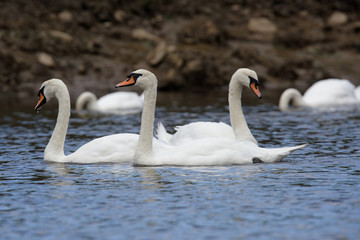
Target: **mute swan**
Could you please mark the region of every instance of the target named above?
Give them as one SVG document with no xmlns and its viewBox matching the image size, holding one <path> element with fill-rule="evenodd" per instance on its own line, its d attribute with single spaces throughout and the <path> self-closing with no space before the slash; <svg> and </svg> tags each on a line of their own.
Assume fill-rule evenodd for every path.
<svg viewBox="0 0 360 240">
<path fill-rule="evenodd" d="M 136 85 L 143 89 L 145 94 L 144 105 L 141 122 L 140 134 L 138 144 L 135 151 L 134 160 L 134 165 L 146 166 L 163 165 L 178 165 L 185 166 L 208 165 L 224 165 L 241 164 L 257 162 L 273 162 L 280 161 L 293 151 L 302 148 L 306 144 L 300 146 L 268 149 L 258 147 L 253 141 L 238 141 L 234 139 L 217 137 L 203 138 L 188 141 L 178 145 L 165 144 L 161 145 L 153 146 L 153 136 L 157 89 L 157 79 L 155 75 L 147 70 L 139 69 L 128 75 L 126 80 L 116 85 L 116 87 L 120 87 Z"/>
<path fill-rule="evenodd" d="M 124 115 L 129 114 L 133 114 L 141 112 L 143 105 L 143 99 L 144 101 L 143 95 L 139 95 L 134 92 L 114 92 L 106 95 L 98 99 L 93 93 L 89 92 L 83 92 L 77 99 L 76 103 L 75 108 L 77 112 L 81 112 L 85 108 L 92 111 L 103 113 L 108 113 Z"/>
<path fill-rule="evenodd" d="M 131 162 L 134 154 L 138 139 L 139 134 L 116 134 L 102 137 L 93 140 L 80 147 L 77 151 L 69 155 L 65 156 L 64 151 L 64 146 L 70 115 L 70 99 L 68 89 L 61 79 L 51 79 L 46 81 L 42 84 L 38 93 L 39 100 L 35 108 L 36 112 L 48 101 L 55 97 L 58 101 L 59 105 L 58 115 L 56 125 L 48 144 L 47 145 L 44 152 L 44 161 L 61 162 L 84 163 L 109 162 Z"/>
<path fill-rule="evenodd" d="M 297 89 L 292 88 L 285 90 L 282 94 L 280 98 L 279 104 L 279 108 L 282 112 L 290 109 L 290 103 L 296 107 L 302 107 L 306 106 L 311 107 L 326 107 L 346 105 L 352 105 L 360 103 L 360 93 L 356 94 L 355 87 L 350 81 L 343 79 L 325 79 L 317 82 L 307 89 L 303 97 Z"/>
<path fill-rule="evenodd" d="M 220 122 L 198 122 L 192 123 L 182 126 L 176 126 L 176 132 L 172 135 L 166 132 L 165 127 L 160 123 L 158 124 L 157 135 L 160 140 L 176 145 L 192 139 L 196 139 L 208 137 L 226 137 L 234 139 L 238 141 L 243 141 L 247 140 L 257 144 L 257 142 L 251 133 L 246 122 L 242 109 L 241 101 L 242 91 L 243 87 L 248 87 L 256 94 L 258 98 L 262 97 L 258 87 L 259 85 L 258 78 L 256 72 L 246 68 L 239 68 L 232 76 L 229 85 L 229 93 L 228 97 L 231 127 L 230 125 Z"/>
<path fill-rule="evenodd" d="M 358 101 L 360 102 L 360 86 L 359 86 L 357 87 L 356 87 L 355 91 L 355 95 Z"/>
</svg>

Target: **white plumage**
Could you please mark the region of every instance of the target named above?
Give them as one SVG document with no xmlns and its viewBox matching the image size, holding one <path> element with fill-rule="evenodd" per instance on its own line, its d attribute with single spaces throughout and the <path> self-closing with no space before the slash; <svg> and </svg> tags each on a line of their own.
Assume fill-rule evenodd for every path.
<svg viewBox="0 0 360 240">
<path fill-rule="evenodd" d="M 205 137 L 197 139 L 191 139 L 180 142 L 176 145 L 168 143 L 153 145 L 153 128 L 156 102 L 157 88 L 157 79 L 155 75 L 147 70 L 139 69 L 129 75 L 129 78 L 117 85 L 119 87 L 137 85 L 144 90 L 145 95 L 144 106 L 142 117 L 140 134 L 134 157 L 134 165 L 141 165 L 149 166 L 160 165 L 176 165 L 187 166 L 210 165 L 221 165 L 246 164 L 256 162 L 273 162 L 280 161 L 293 151 L 302 148 L 306 144 L 300 146 L 269 149 L 258 147 L 256 142 L 253 142 L 248 134 L 245 134 L 245 139 L 241 140 L 233 138 L 219 137 Z M 238 92 L 234 90 L 231 94 Z M 245 126 L 242 122 L 240 126 Z M 243 88 L 239 86 L 239 90 Z"/>
<path fill-rule="evenodd" d="M 142 111 L 143 103 L 144 97 L 143 99 L 143 94 L 139 95 L 134 92 L 127 92 L 114 92 L 106 95 L 98 99 L 93 93 L 89 92 L 85 92 L 80 95 L 77 99 L 76 103 L 75 108 L 79 113 L 84 109 L 101 113 L 106 113 L 122 115 L 138 113 Z"/>
<path fill-rule="evenodd" d="M 39 91 L 39 101 L 35 108 L 38 111 L 42 105 L 53 98 L 57 99 L 59 103 L 59 110 L 56 125 L 48 144 L 45 149 L 44 154 L 44 160 L 55 162 L 90 163 L 107 162 L 118 162 L 125 163 L 132 162 L 139 135 L 137 134 L 115 134 L 95 139 L 82 146 L 75 152 L 66 156 L 64 153 L 64 144 L 66 136 L 70 115 L 70 97 L 66 86 L 60 79 L 51 79 L 42 84 Z"/>
<path fill-rule="evenodd" d="M 160 123 L 158 124 L 157 135 L 159 139 L 172 144 L 177 145 L 185 141 L 192 139 L 196 139 L 210 137 L 224 137 L 238 140 L 239 141 L 245 141 L 245 140 L 253 142 L 257 144 L 256 140 L 253 136 L 248 126 L 242 110 L 241 98 L 243 87 L 250 88 L 261 99 L 261 95 L 258 86 L 258 78 L 256 72 L 246 68 L 240 68 L 232 75 L 229 86 L 229 95 L 228 97 L 231 126 L 221 122 L 197 122 L 175 127 L 176 132 L 172 135 L 167 133 L 164 126 Z"/>
<path fill-rule="evenodd" d="M 303 96 L 301 96 L 301 93 L 297 90 L 293 88 L 288 89 L 283 92 L 280 98 L 279 105 L 280 110 L 285 111 L 290 109 L 290 104 L 296 107 L 302 107 L 306 106 L 315 108 L 316 107 L 336 107 L 346 105 L 353 105 L 360 104 L 360 91 L 358 86 L 357 90 L 354 85 L 350 81 L 343 79 L 325 79 L 327 80 L 322 80 L 315 83 L 310 88 L 306 90 Z"/>
</svg>

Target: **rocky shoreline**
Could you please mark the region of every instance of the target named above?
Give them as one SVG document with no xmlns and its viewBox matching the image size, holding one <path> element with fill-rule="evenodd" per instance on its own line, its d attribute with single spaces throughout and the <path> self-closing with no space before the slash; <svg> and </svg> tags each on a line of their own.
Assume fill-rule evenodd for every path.
<svg viewBox="0 0 360 240">
<path fill-rule="evenodd" d="M 292 86 L 303 90 L 316 81 L 322 79 L 332 77 L 349 79 L 356 85 L 360 85 L 360 3 L 356 1 L 284 1 L 280 3 L 273 1 L 199 1 L 182 0 L 169 3 L 163 0 L 139 0 L 128 3 L 117 3 L 117 1 L 69 1 L 16 0 L 0 2 L 0 98 L 16 97 L 21 98 L 33 96 L 43 80 L 54 77 L 63 79 L 69 87 L 73 101 L 82 91 L 89 90 L 100 96 L 114 90 L 113 85 L 122 80 L 129 72 L 138 68 L 145 68 L 154 72 L 159 78 L 159 91 L 198 91 L 220 87 L 226 87 L 233 72 L 240 67 L 248 67 L 258 72 L 259 78 L 265 88 L 284 88 Z"/>
</svg>

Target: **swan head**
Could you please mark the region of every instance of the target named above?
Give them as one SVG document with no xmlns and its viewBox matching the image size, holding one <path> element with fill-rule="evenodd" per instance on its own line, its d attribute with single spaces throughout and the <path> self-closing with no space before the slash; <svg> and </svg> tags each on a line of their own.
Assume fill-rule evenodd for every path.
<svg viewBox="0 0 360 240">
<path fill-rule="evenodd" d="M 150 88 L 155 87 L 156 89 L 157 85 L 157 79 L 155 75 L 151 72 L 147 70 L 143 69 L 139 69 L 129 74 L 125 80 L 115 86 L 116 88 L 121 87 L 131 86 L 135 85 L 138 86 L 144 90 Z"/>
<path fill-rule="evenodd" d="M 255 93 L 257 97 L 261 99 L 263 97 L 262 96 L 259 89 L 259 81 L 256 72 L 250 69 L 244 68 L 239 68 L 233 75 L 230 84 L 235 84 L 239 85 L 239 84 L 243 86 L 248 87 Z"/>
<path fill-rule="evenodd" d="M 35 107 L 35 111 L 39 111 L 44 104 L 45 104 L 51 99 L 56 96 L 57 92 L 65 87 L 66 90 L 66 87 L 62 80 L 53 78 L 55 79 L 46 80 L 48 81 L 43 82 L 38 92 L 38 95 L 39 99 Z"/>
</svg>

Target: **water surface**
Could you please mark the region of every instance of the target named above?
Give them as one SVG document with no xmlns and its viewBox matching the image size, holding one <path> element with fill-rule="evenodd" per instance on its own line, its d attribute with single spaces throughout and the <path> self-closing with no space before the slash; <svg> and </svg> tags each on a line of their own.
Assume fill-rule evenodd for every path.
<svg viewBox="0 0 360 240">
<path fill-rule="evenodd" d="M 129 164 L 52 164 L 43 161 L 43 152 L 54 126 L 57 110 L 55 105 L 45 106 L 39 114 L 33 113 L 33 106 L 4 107 L 0 113 L 0 153 L 0 239 L 357 239 L 360 234 L 360 127 L 360 109 L 348 108 L 337 111 L 317 111 L 305 109 L 281 114 L 274 103 L 254 100 L 245 101 L 244 108 L 248 124 L 260 145 L 266 147 L 288 146 L 309 143 L 307 147 L 292 154 L 279 163 L 216 167 L 158 167 L 136 168 Z M 201 120 L 229 122 L 226 94 L 214 95 L 160 95 L 155 120 L 162 121 L 171 132 L 173 126 Z M 114 133 L 127 132 L 139 133 L 140 114 L 125 116 L 97 116 L 82 118 L 73 112 L 65 145 L 66 154 L 94 138 Z"/>
</svg>

